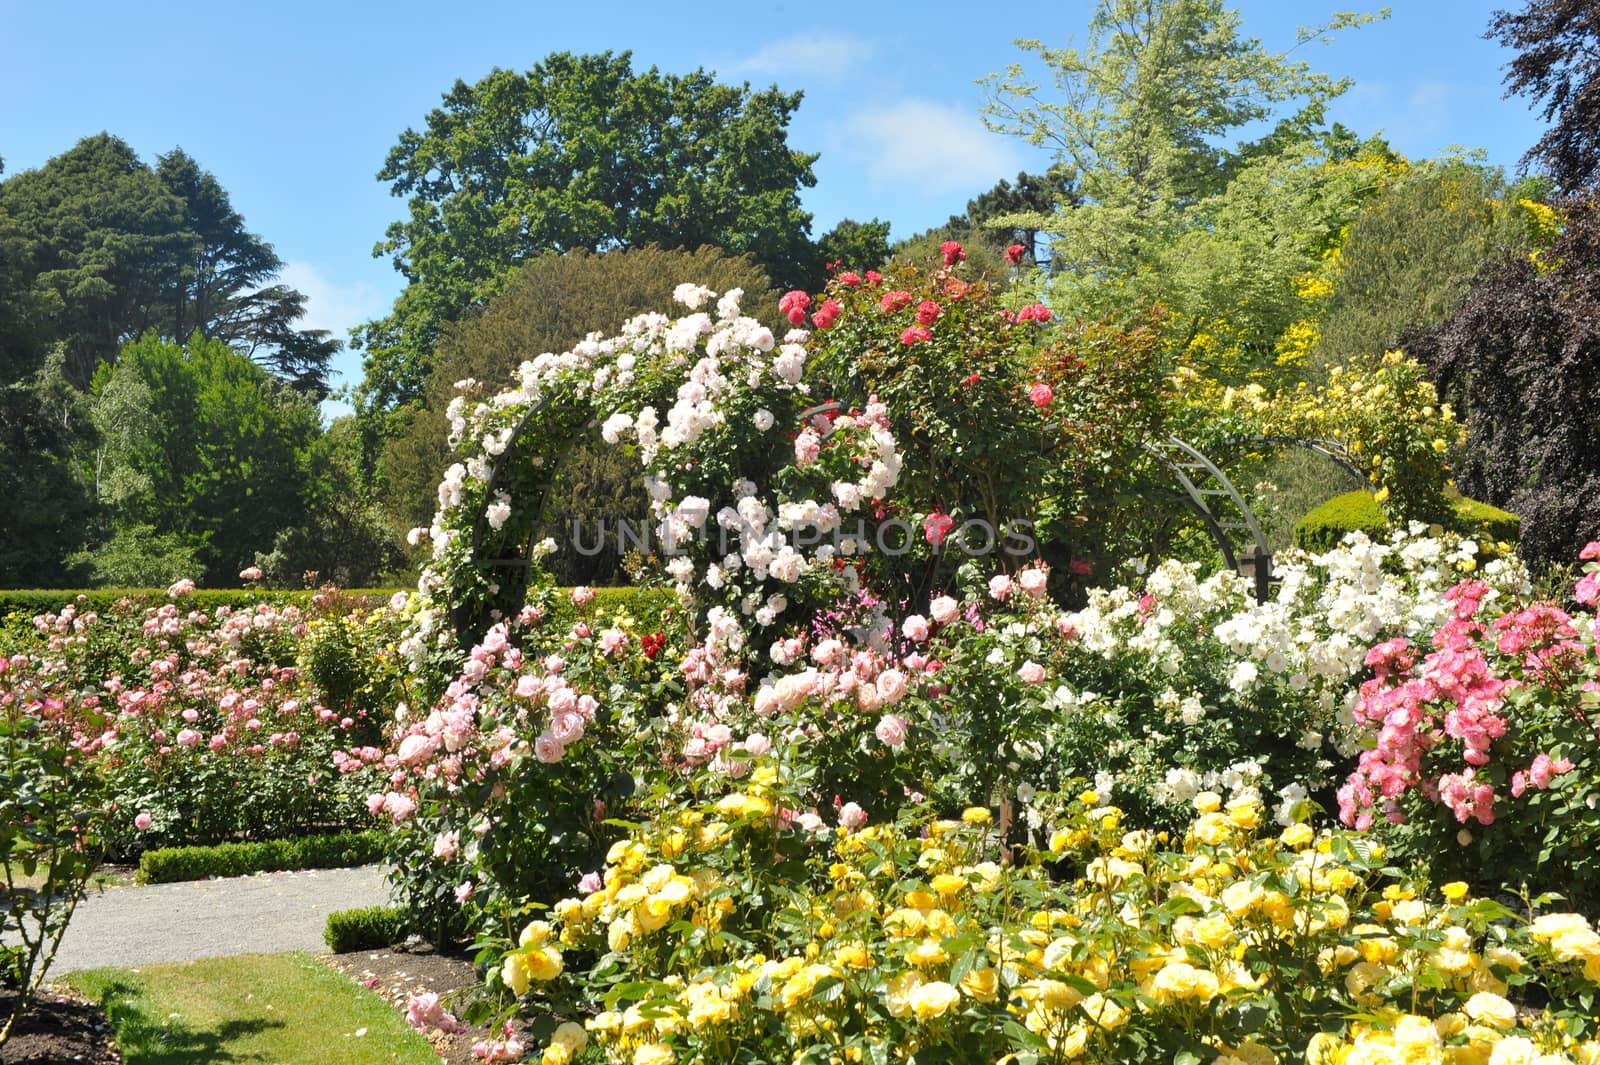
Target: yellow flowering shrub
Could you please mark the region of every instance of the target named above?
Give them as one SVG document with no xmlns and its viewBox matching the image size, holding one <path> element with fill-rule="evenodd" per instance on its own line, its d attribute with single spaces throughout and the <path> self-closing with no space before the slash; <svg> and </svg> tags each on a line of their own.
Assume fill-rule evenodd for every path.
<svg viewBox="0 0 1600 1065">
<path fill-rule="evenodd" d="M 599 890 L 558 904 L 549 925 L 535 921 L 509 958 L 535 958 L 552 943 L 590 968 L 559 973 L 539 1010 L 582 1020 L 588 1035 L 583 1060 L 599 1062 L 1166 1062 L 1272 1065 L 1279 1062 L 1522 1065 L 1600 1061 L 1588 1008 L 1600 970 L 1600 934 L 1579 914 L 1546 914 L 1530 922 L 1454 883 L 1437 889 L 1405 881 L 1363 837 L 1268 822 L 1258 802 L 1197 795 L 1195 818 L 1180 837 L 1127 828 L 1121 811 L 1090 791 L 1071 799 L 1046 844 L 1004 865 L 985 809 L 947 820 L 925 815 L 894 824 L 829 830 L 788 807 L 790 777 L 762 764 L 737 793 L 665 812 L 611 849 Z"/>
<path fill-rule="evenodd" d="M 1447 457 L 1451 447 L 1460 443 L 1463 431 L 1448 403 L 1442 403 L 1420 365 L 1392 351 L 1371 367 L 1333 367 L 1327 384 L 1314 388 L 1301 381 L 1293 390 L 1270 392 L 1259 384 L 1227 390 L 1215 385 L 1192 401 L 1247 418 L 1261 435 L 1315 439 L 1329 445 L 1367 476 L 1390 521 L 1439 521 L 1448 517 L 1451 486 Z"/>
</svg>

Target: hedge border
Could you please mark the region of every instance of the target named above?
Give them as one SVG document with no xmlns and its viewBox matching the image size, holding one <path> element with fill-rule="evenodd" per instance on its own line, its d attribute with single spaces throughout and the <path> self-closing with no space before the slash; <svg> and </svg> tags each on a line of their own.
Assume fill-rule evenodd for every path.
<svg viewBox="0 0 1600 1065">
<path fill-rule="evenodd" d="M 1300 547 L 1313 551 L 1332 550 L 1350 532 L 1361 531 L 1376 538 L 1384 536 L 1389 526 L 1379 505 L 1370 493 L 1357 489 L 1326 501 L 1309 512 L 1296 523 L 1293 530 L 1294 541 Z M 1449 524 L 1454 531 L 1476 537 L 1514 543 L 1519 538 L 1520 520 L 1516 515 L 1485 503 L 1463 498 L 1454 504 L 1453 520 Z"/>
<path fill-rule="evenodd" d="M 137 878 L 139 883 L 155 884 L 247 875 L 261 872 L 350 867 L 379 861 L 383 858 L 387 834 L 379 829 L 277 840 L 154 849 L 141 854 Z"/>
<path fill-rule="evenodd" d="M 342 954 L 363 950 L 377 950 L 393 945 L 401 939 L 406 929 L 406 910 L 396 906 L 374 906 L 332 912 L 328 917 L 323 935 L 324 941 L 333 953 Z"/>
</svg>

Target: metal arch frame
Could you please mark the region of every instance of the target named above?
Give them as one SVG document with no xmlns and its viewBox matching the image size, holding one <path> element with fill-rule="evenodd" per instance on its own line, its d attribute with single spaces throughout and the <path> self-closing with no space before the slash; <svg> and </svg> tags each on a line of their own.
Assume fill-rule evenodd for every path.
<svg viewBox="0 0 1600 1065">
<path fill-rule="evenodd" d="M 1143 449 L 1166 467 L 1182 487 L 1181 501 L 1202 520 L 1230 569 L 1239 570 L 1239 560 L 1231 533 L 1246 532 L 1255 549 L 1253 575 L 1257 602 L 1267 601 L 1273 579 L 1271 550 L 1252 509 L 1221 468 L 1247 452 L 1261 448 L 1297 447 L 1325 457 L 1365 487 L 1368 477 L 1348 457 L 1344 450 L 1319 439 L 1284 436 L 1262 436 L 1231 440 L 1222 444 L 1223 464 L 1219 464 L 1182 439 L 1173 437 L 1158 443 L 1146 442 Z M 1224 499 L 1239 511 L 1243 521 L 1224 521 L 1212 507 L 1212 499 Z M 1201 487 L 1209 479 L 1216 487 Z M 1190 475 L 1197 471 L 1202 474 L 1197 478 Z"/>
<path fill-rule="evenodd" d="M 1238 571 L 1239 561 L 1230 532 L 1245 532 L 1255 548 L 1254 565 L 1254 590 L 1258 602 L 1265 602 L 1270 596 L 1271 570 L 1271 553 L 1263 532 L 1252 510 L 1232 482 L 1218 465 L 1192 445 L 1176 436 L 1158 443 L 1146 442 L 1143 449 L 1168 468 L 1183 489 L 1183 501 L 1204 523 L 1218 547 L 1228 568 Z M 1224 521 L 1212 507 L 1211 499 L 1224 499 L 1238 510 L 1243 521 Z M 1217 487 L 1201 487 L 1208 479 Z M 1198 478 L 1190 476 L 1197 471 L 1201 472 Z"/>
</svg>

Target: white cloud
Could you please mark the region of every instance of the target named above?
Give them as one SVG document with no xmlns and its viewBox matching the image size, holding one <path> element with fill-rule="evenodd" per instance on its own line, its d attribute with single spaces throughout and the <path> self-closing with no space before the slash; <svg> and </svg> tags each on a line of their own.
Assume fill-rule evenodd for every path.
<svg viewBox="0 0 1600 1065">
<path fill-rule="evenodd" d="M 286 263 L 276 282 L 297 290 L 306 296 L 306 311 L 298 323 L 302 329 L 327 329 L 338 339 L 348 341 L 350 328 L 381 315 L 386 310 L 386 301 L 376 287 L 362 280 L 343 286 L 331 280 L 314 264 L 302 261 L 291 261 Z"/>
<path fill-rule="evenodd" d="M 812 75 L 827 79 L 838 79 L 871 57 L 873 49 L 869 43 L 853 36 L 837 33 L 813 32 L 780 39 L 767 44 L 754 54 L 734 64 L 735 72 L 769 76 Z"/>
<path fill-rule="evenodd" d="M 928 100 L 908 99 L 858 113 L 849 121 L 849 130 L 855 141 L 851 149 L 866 156 L 868 175 L 875 184 L 907 187 L 927 196 L 984 188 L 1023 169 L 1024 158 L 1011 138 L 989 131 L 976 114 L 957 107 Z"/>
</svg>

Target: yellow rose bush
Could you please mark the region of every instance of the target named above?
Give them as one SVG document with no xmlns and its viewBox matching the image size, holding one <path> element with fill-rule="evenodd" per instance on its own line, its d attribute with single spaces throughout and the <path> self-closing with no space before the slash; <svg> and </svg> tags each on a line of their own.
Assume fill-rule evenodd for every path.
<svg viewBox="0 0 1600 1065">
<path fill-rule="evenodd" d="M 1315 439 L 1331 445 L 1356 467 L 1365 472 L 1390 522 L 1413 520 L 1436 522 L 1449 516 L 1447 497 L 1451 486 L 1447 455 L 1461 440 L 1463 430 L 1448 404 L 1442 403 L 1422 367 L 1395 350 L 1370 366 L 1334 367 L 1325 386 L 1313 387 L 1302 381 L 1294 389 L 1271 392 L 1259 384 L 1236 389 L 1214 388 L 1195 397 L 1196 404 L 1246 418 L 1261 435 Z"/>
<path fill-rule="evenodd" d="M 1463 1065 L 1597 1061 L 1590 1004 L 1600 972 L 1600 934 L 1579 914 L 1550 913 L 1528 920 L 1456 883 L 1432 888 L 1386 867 L 1382 849 L 1359 835 L 1272 824 L 1257 801 L 1196 795 L 1194 819 L 1180 835 L 1129 829 L 1122 811 L 1091 790 L 1067 799 L 1046 844 L 1004 862 L 987 808 L 943 820 L 921 806 L 893 824 L 827 828 L 790 807 L 810 768 L 760 761 L 737 791 L 664 811 L 611 848 L 599 887 L 528 924 L 501 966 L 507 983 L 546 1028 L 568 1033 L 546 1051 L 547 1060 L 607 1062 L 1056 1062 L 1315 1063 L 1432 1062 Z M 582 1023 L 587 1041 L 574 1041 L 570 1025 Z"/>
</svg>

